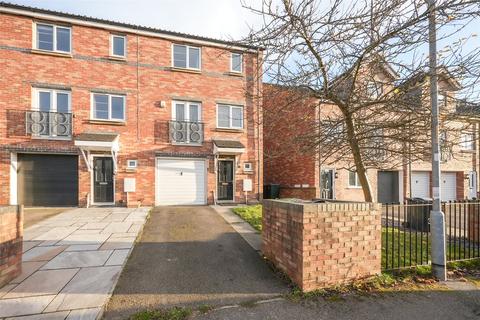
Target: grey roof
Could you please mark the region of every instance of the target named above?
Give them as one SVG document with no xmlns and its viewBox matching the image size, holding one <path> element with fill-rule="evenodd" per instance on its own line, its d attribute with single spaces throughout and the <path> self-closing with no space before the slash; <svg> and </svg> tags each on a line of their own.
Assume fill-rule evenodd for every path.
<svg viewBox="0 0 480 320">
<path fill-rule="evenodd" d="M 222 148 L 245 148 L 245 147 L 240 141 L 230 140 L 220 140 L 214 139 L 213 142 L 217 147 Z"/>
<path fill-rule="evenodd" d="M 118 134 L 114 133 L 81 133 L 75 137 L 75 140 L 82 141 L 92 141 L 109 142 L 113 142 L 118 136 Z"/>
<path fill-rule="evenodd" d="M 226 45 L 242 47 L 248 49 L 258 49 L 262 50 L 262 48 L 235 41 L 229 41 L 195 35 L 156 28 L 138 25 L 103 19 L 87 16 L 51 10 L 27 6 L 5 2 L 0 1 L 0 7 L 22 10 L 24 10 L 36 13 L 55 15 L 56 16 L 81 20 L 90 22 L 108 24 L 114 26 L 129 28 L 131 29 L 167 35 L 188 38 L 203 41 L 211 42 Z"/>
</svg>

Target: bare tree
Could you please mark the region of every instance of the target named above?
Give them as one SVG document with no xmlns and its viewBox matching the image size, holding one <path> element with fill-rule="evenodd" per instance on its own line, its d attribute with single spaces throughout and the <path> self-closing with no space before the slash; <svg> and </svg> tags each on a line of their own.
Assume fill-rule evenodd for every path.
<svg viewBox="0 0 480 320">
<path fill-rule="evenodd" d="M 346 0 L 319 1 L 313 0 L 283 0 L 279 1 L 263 0 L 261 6 L 245 6 L 254 13 L 262 16 L 263 23 L 260 28 L 252 29 L 248 39 L 249 44 L 264 47 L 265 76 L 271 84 L 280 85 L 280 89 L 295 88 L 299 99 L 309 98 L 306 108 L 320 106 L 320 114 L 310 129 L 297 134 L 295 144 L 303 140 L 303 145 L 320 153 L 322 163 L 346 163 L 345 167 L 356 171 L 363 190 L 365 201 L 374 201 L 367 173 L 368 168 L 393 168 L 406 161 L 426 160 L 429 156 L 430 128 L 430 112 L 426 87 L 428 58 L 426 48 L 428 40 L 428 9 L 424 0 L 393 0 L 389 1 L 367 0 L 354 1 Z M 444 0 L 437 3 L 439 34 L 440 41 L 448 39 L 451 44 L 439 53 L 439 62 L 443 67 L 438 73 L 447 88 L 449 104 L 442 109 L 442 125 L 449 130 L 465 130 L 457 126 L 449 126 L 447 122 L 461 121 L 454 103 L 453 95 L 476 100 L 480 94 L 474 89 L 479 80 L 480 48 L 469 48 L 469 37 L 456 39 L 457 33 L 479 18 L 479 1 Z M 476 112 L 476 107 L 464 108 L 462 116 Z M 263 95 L 263 101 L 270 98 Z M 447 140 L 443 147 L 447 150 Z"/>
</svg>

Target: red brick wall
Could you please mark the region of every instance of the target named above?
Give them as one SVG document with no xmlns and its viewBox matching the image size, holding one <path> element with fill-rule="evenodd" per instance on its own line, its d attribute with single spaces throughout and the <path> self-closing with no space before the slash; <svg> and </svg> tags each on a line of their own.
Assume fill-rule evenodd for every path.
<svg viewBox="0 0 480 320">
<path fill-rule="evenodd" d="M 307 200 L 311 200 L 318 197 L 319 192 L 318 188 L 297 188 L 281 187 L 280 190 L 280 198 L 295 198 Z"/>
<path fill-rule="evenodd" d="M 333 203 L 321 204 L 297 203 L 275 200 L 264 200 L 262 228 L 262 250 L 265 256 L 284 272 L 304 291 L 310 291 L 327 286 L 344 283 L 355 279 L 378 274 L 381 269 L 381 208 L 380 204 L 364 203 Z"/>
<path fill-rule="evenodd" d="M 21 274 L 22 252 L 23 230 L 23 208 L 16 206 L 8 206 L 6 207 L 0 207 L 0 288 L 16 277 Z"/>
<path fill-rule="evenodd" d="M 265 184 L 272 183 L 279 184 L 283 187 L 293 187 L 297 184 L 307 184 L 311 187 L 319 186 L 317 161 L 316 148 L 311 146 L 308 139 L 298 139 L 300 137 L 314 134 L 317 116 L 317 109 L 316 100 L 305 98 L 305 93 L 281 87 L 270 85 L 264 85 L 263 101 L 264 117 L 263 125 L 264 135 L 264 168 Z"/>
<path fill-rule="evenodd" d="M 253 179 L 254 191 L 250 195 L 253 200 L 263 191 L 261 125 L 258 120 L 261 101 L 253 98 L 262 89 L 258 71 L 261 64 L 261 55 L 254 52 L 244 52 L 244 73 L 240 76 L 230 74 L 230 50 L 206 45 L 202 46 L 202 69 L 200 73 L 173 71 L 171 67 L 171 40 L 127 33 L 127 61 L 109 59 L 110 31 L 103 29 L 77 25 L 72 25 L 72 54 L 69 58 L 32 52 L 32 18 L 0 13 L 0 68 L 2 72 L 0 79 L 0 147 L 4 152 L 0 157 L 0 185 L 0 203 L 9 203 L 9 152 L 16 148 L 25 148 L 33 151 L 37 148 L 56 150 L 63 149 L 76 152 L 73 141 L 58 141 L 31 139 L 24 131 L 24 110 L 31 109 L 32 86 L 64 86 L 71 89 L 72 110 L 74 114 L 74 136 L 84 132 L 114 132 L 120 134 L 120 147 L 116 180 L 116 202 L 126 201 L 126 195 L 123 191 L 123 178 L 136 177 L 137 192 L 130 195 L 130 202 L 142 201 L 144 205 L 154 204 L 155 156 L 157 152 L 173 155 L 192 154 L 209 156 L 208 185 L 208 201 L 212 202 L 216 178 L 213 162 L 213 138 L 239 140 L 246 146 L 246 152 L 239 158 L 241 166 L 245 162 L 252 162 L 255 171 L 252 175 L 237 169 L 237 184 L 236 201 L 243 201 L 242 178 Z M 205 141 L 202 147 L 174 146 L 168 141 L 167 121 L 171 119 L 172 100 L 180 98 L 202 101 L 202 120 L 205 124 Z M 93 89 L 126 94 L 126 124 L 116 125 L 111 123 L 90 121 L 90 100 Z M 244 129 L 237 131 L 222 131 L 216 128 L 216 105 L 219 100 L 244 105 Z M 84 205 L 87 194 L 91 192 L 90 176 L 80 156 L 79 201 Z M 134 172 L 126 172 L 126 159 L 138 159 L 138 169 Z M 162 100 L 166 102 L 166 108 L 159 107 Z"/>
</svg>

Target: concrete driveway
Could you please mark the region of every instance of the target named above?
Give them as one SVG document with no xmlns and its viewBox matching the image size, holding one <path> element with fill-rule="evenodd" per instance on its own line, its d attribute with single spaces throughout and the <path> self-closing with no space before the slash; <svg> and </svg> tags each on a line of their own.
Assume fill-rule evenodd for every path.
<svg viewBox="0 0 480 320">
<path fill-rule="evenodd" d="M 131 314 L 144 309 L 155 309 L 176 306 L 223 305 L 258 299 L 266 299 L 287 292 L 288 288 L 286 284 L 275 276 L 259 255 L 231 226 L 210 207 L 158 207 L 153 210 L 149 220 L 145 226 L 141 239 L 136 245 L 115 289 L 114 293 L 106 309 L 105 319 L 125 319 Z"/>
<path fill-rule="evenodd" d="M 24 210 L 24 229 L 34 225 L 44 220 L 54 216 L 62 212 L 73 209 L 74 208 L 65 208 L 43 207 L 29 207 L 31 208 L 26 207 Z"/>
</svg>

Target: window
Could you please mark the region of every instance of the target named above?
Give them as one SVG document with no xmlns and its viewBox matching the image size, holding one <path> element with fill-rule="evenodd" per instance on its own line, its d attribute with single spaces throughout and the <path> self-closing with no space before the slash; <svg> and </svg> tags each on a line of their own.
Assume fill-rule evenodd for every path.
<svg viewBox="0 0 480 320">
<path fill-rule="evenodd" d="M 349 187 L 361 187 L 361 184 L 359 180 L 358 175 L 355 171 L 349 171 Z"/>
<path fill-rule="evenodd" d="M 253 171 L 253 167 L 251 162 L 245 162 L 244 165 L 244 171 L 249 172 Z"/>
<path fill-rule="evenodd" d="M 224 105 L 222 104 L 217 106 L 217 127 L 220 128 L 243 129 L 243 106 L 238 106 Z"/>
<path fill-rule="evenodd" d="M 126 36 L 116 35 L 111 35 L 111 56 L 125 58 L 126 56 Z"/>
<path fill-rule="evenodd" d="M 235 72 L 240 73 L 242 72 L 243 63 L 242 54 L 238 53 L 232 53 L 231 56 L 231 72 Z"/>
<path fill-rule="evenodd" d="M 438 104 L 439 108 L 443 108 L 446 107 L 447 103 L 447 96 L 445 92 L 438 92 Z"/>
<path fill-rule="evenodd" d="M 36 24 L 36 39 L 35 48 L 41 50 L 56 52 L 67 53 L 71 53 L 71 28 L 67 27 L 45 24 Z"/>
<path fill-rule="evenodd" d="M 367 98 L 377 99 L 378 98 L 383 94 L 383 89 L 381 84 L 373 81 L 369 81 L 371 82 L 368 82 L 366 88 L 367 94 Z"/>
<path fill-rule="evenodd" d="M 173 67 L 177 68 L 192 69 L 199 70 L 201 65 L 201 52 L 200 48 L 183 45 L 173 44 Z"/>
<path fill-rule="evenodd" d="M 92 118 L 96 120 L 119 121 L 125 121 L 125 96 L 119 95 L 106 94 L 96 93 L 92 93 Z"/>
<path fill-rule="evenodd" d="M 137 167 L 137 160 L 127 160 L 127 169 L 136 169 Z"/>
<path fill-rule="evenodd" d="M 474 143 L 473 134 L 471 133 L 462 133 L 461 136 L 460 145 L 462 150 L 474 150 Z"/>
<path fill-rule="evenodd" d="M 201 104 L 198 102 L 174 101 L 173 100 L 172 107 L 173 105 L 172 116 L 172 120 L 188 122 L 201 122 Z"/>
<path fill-rule="evenodd" d="M 32 109 L 40 111 L 49 112 L 53 112 L 70 113 L 71 107 L 71 92 L 64 90 L 47 89 L 41 88 L 34 88 L 34 97 L 33 102 Z"/>
</svg>

